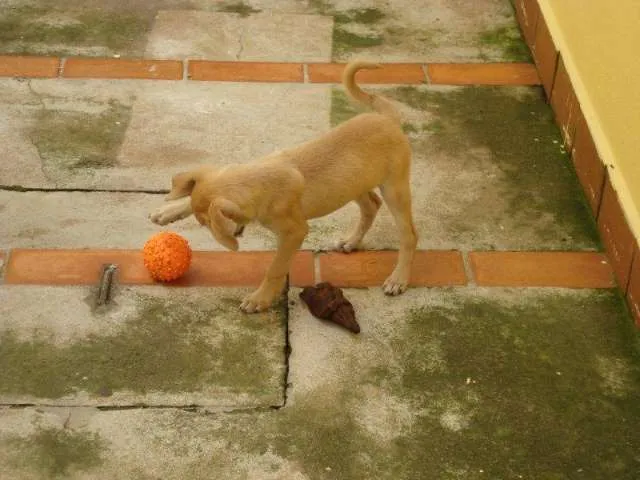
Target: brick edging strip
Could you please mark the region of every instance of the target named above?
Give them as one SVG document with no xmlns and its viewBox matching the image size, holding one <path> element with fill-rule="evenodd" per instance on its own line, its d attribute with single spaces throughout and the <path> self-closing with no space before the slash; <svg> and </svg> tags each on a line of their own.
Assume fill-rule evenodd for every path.
<svg viewBox="0 0 640 480">
<path fill-rule="evenodd" d="M 594 288 L 610 288 L 615 286 L 612 268 L 604 254 L 595 252 L 492 252 L 469 252 L 473 276 L 479 286 Z M 109 263 L 119 264 L 118 281 L 127 284 L 149 285 L 154 283 L 143 265 L 141 252 L 137 250 L 97 249 L 74 250 L 60 249 L 12 249 L 4 269 L 4 285 L 89 285 L 98 283 L 102 265 Z M 296 254 L 291 270 L 290 281 L 293 286 L 305 286 L 321 281 L 328 281 L 340 287 L 368 287 L 381 285 L 392 270 L 397 256 L 397 251 L 366 251 L 349 254 L 331 253 L 317 253 L 319 270 L 316 278 L 314 255 L 311 251 L 301 251 Z M 177 286 L 255 286 L 260 282 L 274 254 L 272 251 L 225 252 L 207 252 L 195 251 L 190 271 L 181 279 L 170 284 Z M 410 284 L 414 286 L 429 287 L 464 286 L 470 282 L 465 271 L 463 254 L 458 251 L 430 251 L 416 251 Z"/>
<path fill-rule="evenodd" d="M 4 284 L 57 285 L 84 285 L 97 284 L 104 264 L 113 263 L 118 265 L 117 281 L 126 284 L 148 285 L 155 283 L 144 266 L 141 251 L 135 250 L 123 250 L 93 249 L 79 250 L 53 249 L 13 249 L 5 268 Z M 203 252 L 195 251 L 193 255 L 191 267 L 183 277 L 170 284 L 176 286 L 257 286 L 260 282 L 275 252 Z M 313 283 L 313 258 L 310 252 L 300 251 L 294 259 L 290 277 L 292 285 L 299 286 Z"/>
<path fill-rule="evenodd" d="M 0 55 L 0 77 L 90 79 L 129 79 L 182 80 L 186 69 L 188 80 L 201 81 L 318 83 L 339 83 L 344 64 L 339 63 L 263 62 L 240 62 L 201 60 L 170 60 L 115 58 L 71 57 L 64 59 L 53 57 Z M 536 85 L 540 83 L 534 65 L 527 63 L 383 63 L 381 69 L 358 72 L 358 82 L 365 84 L 396 84 L 489 85 Z M 307 79 L 304 74 L 305 68 L 309 74 Z"/>
</svg>

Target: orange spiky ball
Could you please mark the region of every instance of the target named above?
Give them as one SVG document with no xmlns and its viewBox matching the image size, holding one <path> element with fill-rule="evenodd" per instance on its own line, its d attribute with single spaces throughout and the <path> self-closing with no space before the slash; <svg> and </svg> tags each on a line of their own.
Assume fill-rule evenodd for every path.
<svg viewBox="0 0 640 480">
<path fill-rule="evenodd" d="M 161 232 L 151 237 L 145 244 L 143 248 L 143 258 L 144 264 L 153 278 L 159 281 L 168 282 L 177 279 L 183 275 L 189 268 L 192 256 L 192 252 L 187 240 L 178 234 L 173 232 Z"/>
</svg>

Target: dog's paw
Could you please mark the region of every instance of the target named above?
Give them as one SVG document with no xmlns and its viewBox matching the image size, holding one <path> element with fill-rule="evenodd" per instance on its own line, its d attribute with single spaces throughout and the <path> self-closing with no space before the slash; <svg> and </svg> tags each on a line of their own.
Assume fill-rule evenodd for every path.
<svg viewBox="0 0 640 480">
<path fill-rule="evenodd" d="M 357 250 L 359 246 L 359 242 L 355 242 L 348 240 L 339 240 L 334 246 L 333 250 L 344 253 L 350 253 Z"/>
<path fill-rule="evenodd" d="M 241 310 L 247 313 L 256 313 L 264 311 L 268 309 L 273 304 L 274 298 L 263 295 L 258 291 L 256 291 L 244 298 L 240 306 Z"/>
<path fill-rule="evenodd" d="M 171 217 L 167 214 L 163 208 L 159 208 L 153 212 L 149 214 L 149 218 L 152 223 L 159 225 L 166 225 L 172 222 Z"/>
<path fill-rule="evenodd" d="M 158 225 L 166 225 L 187 217 L 191 213 L 189 209 L 185 208 L 186 202 L 182 199 L 169 201 L 149 214 L 149 219 L 154 223 Z"/>
<path fill-rule="evenodd" d="M 383 285 L 383 290 L 386 295 L 394 296 L 399 295 L 406 291 L 408 287 L 408 279 L 394 273 L 386 279 Z"/>
</svg>

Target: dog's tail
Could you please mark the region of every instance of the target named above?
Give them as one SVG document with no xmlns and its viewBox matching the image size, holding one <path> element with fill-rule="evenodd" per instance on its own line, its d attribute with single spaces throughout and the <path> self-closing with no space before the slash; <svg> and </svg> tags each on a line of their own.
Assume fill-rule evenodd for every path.
<svg viewBox="0 0 640 480">
<path fill-rule="evenodd" d="M 400 124 L 401 122 L 401 114 L 394 104 L 389 100 L 379 95 L 364 92 L 355 82 L 355 74 L 362 69 L 376 69 L 381 67 L 381 64 L 363 61 L 355 61 L 348 64 L 344 70 L 342 78 L 343 84 L 350 96 L 358 102 L 371 107 L 377 112 L 393 119 Z"/>
</svg>

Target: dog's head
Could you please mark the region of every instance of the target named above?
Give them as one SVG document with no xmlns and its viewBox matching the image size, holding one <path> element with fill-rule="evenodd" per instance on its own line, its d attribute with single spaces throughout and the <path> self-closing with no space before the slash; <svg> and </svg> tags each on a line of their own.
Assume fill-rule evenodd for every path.
<svg viewBox="0 0 640 480">
<path fill-rule="evenodd" d="M 173 200 L 190 195 L 194 215 L 200 224 L 208 227 L 217 241 L 230 250 L 237 251 L 239 247 L 237 237 L 242 236 L 244 225 L 251 220 L 236 203 L 216 193 L 215 179 L 221 171 L 210 167 L 204 167 L 197 170 L 176 174 L 172 179 L 172 188 L 166 199 Z"/>
</svg>

